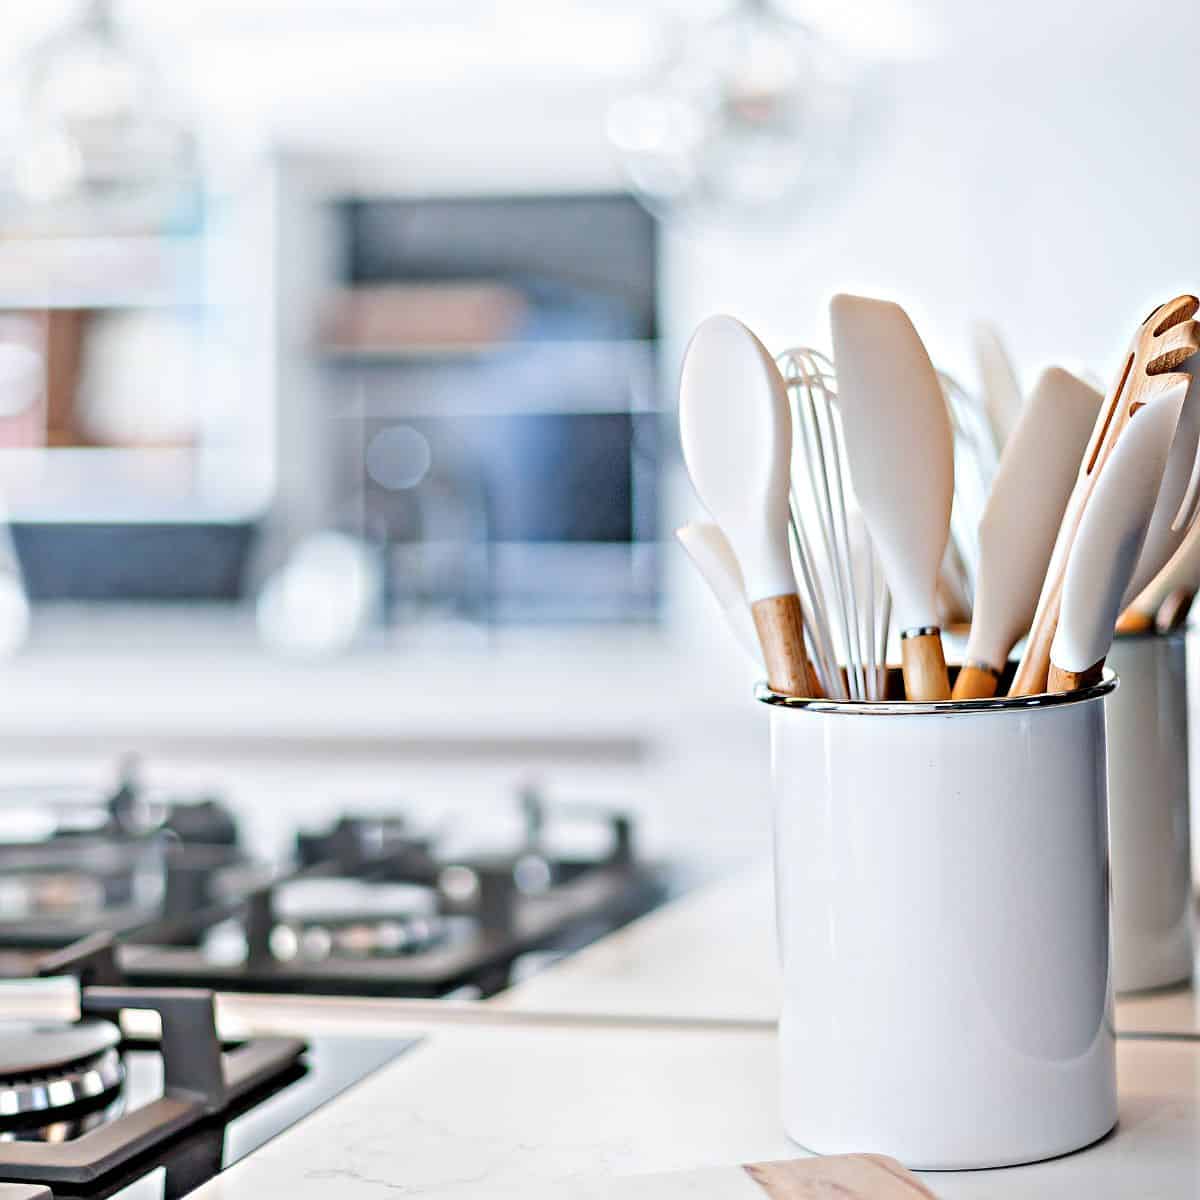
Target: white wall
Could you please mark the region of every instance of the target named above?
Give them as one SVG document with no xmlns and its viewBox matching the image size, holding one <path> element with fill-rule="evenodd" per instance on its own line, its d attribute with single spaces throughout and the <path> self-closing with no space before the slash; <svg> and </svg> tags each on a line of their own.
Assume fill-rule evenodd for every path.
<svg viewBox="0 0 1200 1200">
<path fill-rule="evenodd" d="M 950 53 L 937 61 L 898 67 L 881 151 L 865 164 L 858 185 L 836 213 L 774 239 L 768 245 L 717 235 L 670 241 L 666 257 L 667 307 L 675 332 L 715 309 L 731 309 L 777 340 L 828 341 L 824 302 L 837 289 L 886 294 L 907 304 L 938 361 L 955 372 L 966 369 L 968 319 L 984 315 L 997 321 L 1008 338 L 1026 382 L 1048 361 L 1087 364 L 1107 378 L 1135 325 L 1155 303 L 1180 290 L 1200 290 L 1200 230 L 1189 209 L 1200 178 L 1193 146 L 1200 7 L 1190 2 L 1081 5 L 1062 0 L 1021 4 L 944 4 Z"/>
</svg>

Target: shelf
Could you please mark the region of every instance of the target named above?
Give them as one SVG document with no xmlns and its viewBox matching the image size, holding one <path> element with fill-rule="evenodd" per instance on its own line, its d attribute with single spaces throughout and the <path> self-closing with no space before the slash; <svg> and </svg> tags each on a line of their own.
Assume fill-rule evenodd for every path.
<svg viewBox="0 0 1200 1200">
<path fill-rule="evenodd" d="M 626 351 L 640 349 L 652 354 L 658 343 L 654 339 L 631 338 L 627 339 L 563 339 L 451 344 L 446 343 L 416 344 L 376 349 L 327 345 L 318 347 L 318 357 L 328 365 L 373 366 L 404 365 L 415 363 L 465 362 L 508 355 L 549 354 L 566 351 Z"/>
<path fill-rule="evenodd" d="M 201 237 L 128 237 L 46 238 L 7 238 L 0 241 L 0 308 L 15 309 L 80 308 L 84 309 L 195 306 L 204 303 L 205 243 Z"/>
</svg>

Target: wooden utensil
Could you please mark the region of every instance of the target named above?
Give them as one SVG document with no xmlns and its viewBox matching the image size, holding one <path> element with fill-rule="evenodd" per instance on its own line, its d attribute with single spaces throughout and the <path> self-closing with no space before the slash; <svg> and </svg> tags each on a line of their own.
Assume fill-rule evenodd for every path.
<svg viewBox="0 0 1200 1200">
<path fill-rule="evenodd" d="M 1010 650 L 1029 626 L 1078 467 L 1104 397 L 1101 392 L 1059 367 L 1043 371 L 1007 442 L 979 526 L 980 563 L 973 618 L 963 664 L 954 686 L 954 700 L 992 697 Z"/>
<path fill-rule="evenodd" d="M 877 1154 L 843 1154 L 635 1175 L 578 1175 L 544 1184 L 528 1183 L 512 1190 L 502 1187 L 488 1192 L 492 1200 L 585 1200 L 937 1200 L 921 1179 L 892 1158 Z"/>
<path fill-rule="evenodd" d="M 1169 597 L 1176 593 L 1193 594 L 1200 585 L 1200 523 L 1194 523 L 1186 534 L 1183 542 L 1163 569 L 1135 598 L 1124 610 L 1117 622 L 1116 629 L 1119 634 L 1145 633 L 1155 628 L 1160 614 Z M 1178 623 L 1172 623 L 1171 628 L 1178 627 Z"/>
<path fill-rule="evenodd" d="M 938 379 L 924 346 L 904 310 L 894 303 L 838 294 L 830 306 L 839 400 L 853 485 L 892 594 L 896 623 L 900 630 L 903 674 L 907 698 L 922 701 L 949 699 L 950 691 L 937 616 L 936 591 L 939 570 L 947 544 L 953 489 L 953 448 L 950 421 Z"/>
<path fill-rule="evenodd" d="M 792 434 L 786 388 L 775 363 L 756 337 L 742 324 L 730 316 L 714 316 L 700 323 L 685 353 L 680 386 L 680 432 L 685 461 L 697 494 L 724 533 L 743 571 L 746 590 L 771 687 L 783 694 L 809 696 L 815 694 L 804 642 L 804 622 L 788 548 L 788 504 Z"/>
<path fill-rule="evenodd" d="M 981 382 L 985 408 L 998 454 L 1002 452 L 1015 429 L 1023 406 L 1021 389 L 1012 363 L 998 331 L 994 325 L 981 321 L 975 323 L 972 329 L 973 348 Z"/>
<path fill-rule="evenodd" d="M 1187 389 L 1187 377 L 1136 415 L 1112 451 L 1079 522 L 1063 579 L 1058 623 L 1052 645 L 1048 682 L 1050 691 L 1069 691 L 1098 682 L 1112 639 L 1122 600 L 1141 554 L 1163 479 Z"/>
<path fill-rule="evenodd" d="M 746 1165 L 745 1172 L 771 1200 L 820 1200 L 824 1198 L 844 1200 L 935 1200 L 934 1195 L 917 1176 L 888 1156 L 872 1154 L 851 1154 L 751 1164 Z"/>
<path fill-rule="evenodd" d="M 744 582 L 739 564 L 726 538 L 718 526 L 712 523 L 691 523 L 676 529 L 675 536 L 722 609 L 728 626 L 743 649 L 759 664 L 762 660 L 754 623 L 745 595 Z"/>
<path fill-rule="evenodd" d="M 1064 576 L 1076 534 L 1090 498 L 1116 445 L 1126 432 L 1135 416 L 1187 382 L 1187 377 L 1173 371 L 1200 348 L 1200 327 L 1191 319 L 1200 304 L 1195 296 L 1183 295 L 1155 309 L 1136 332 L 1114 386 L 1099 415 L 1066 510 L 1032 624 L 1027 647 L 1008 694 L 1016 696 L 1036 694 L 1044 690 L 1048 677 L 1051 647 L 1058 623 Z"/>
</svg>

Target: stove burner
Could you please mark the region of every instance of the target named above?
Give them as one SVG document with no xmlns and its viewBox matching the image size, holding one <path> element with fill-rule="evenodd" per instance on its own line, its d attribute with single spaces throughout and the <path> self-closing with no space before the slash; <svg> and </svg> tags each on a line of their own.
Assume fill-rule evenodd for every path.
<svg viewBox="0 0 1200 1200">
<path fill-rule="evenodd" d="M 634 855 L 631 818 L 613 810 L 548 804 L 532 786 L 522 791 L 518 810 L 501 814 L 469 839 L 446 823 L 432 828 L 397 812 L 344 814 L 325 827 L 297 833 L 292 856 L 271 863 L 246 855 L 229 809 L 211 797 L 157 798 L 127 769 L 117 790 L 101 801 L 54 804 L 50 795 L 14 793 L 28 811 L 51 824 L 35 839 L 17 838 L 4 822 L 11 809 L 0 788 L 0 979 L 43 973 L 60 950 L 67 956 L 59 968 L 85 974 L 88 982 L 336 994 L 439 996 L 467 987 L 486 995 L 507 985 L 522 955 L 568 952 L 655 905 L 661 898 L 666 876 Z M 115 937 L 115 947 L 93 962 L 92 938 Z"/>
<path fill-rule="evenodd" d="M 212 992 L 172 988 L 160 992 L 114 987 L 84 986 L 79 993 L 84 1019 L 73 1025 L 14 1023 L 3 1043 L 3 1065 L 10 1073 L 0 1087 L 0 1096 L 26 1106 L 0 1118 L 0 1179 L 45 1183 L 89 1183 L 128 1164 L 140 1154 L 226 1110 L 247 1095 L 294 1070 L 306 1047 L 295 1039 L 263 1037 L 226 1047 L 217 1036 Z M 137 1058 L 136 1045 L 120 1040 L 119 1015 L 128 1008 L 153 1010 L 160 1014 L 162 1031 L 157 1053 L 162 1065 L 158 1084 L 127 1107 L 116 1093 L 117 1084 L 129 1084 L 121 1056 Z M 106 1107 L 101 1121 L 88 1120 L 102 1104 Z M 18 1039 L 28 1033 L 27 1046 Z M 33 1112 L 44 1114 L 35 1122 Z"/>
<path fill-rule="evenodd" d="M 116 1047 L 121 1037 L 113 1023 L 100 1020 L 87 1020 L 74 1024 L 58 1024 L 18 1021 L 0 1022 L 0 1118 L 33 1111 L 45 1111 L 66 1106 L 101 1095 L 119 1084 L 123 1073 Z"/>
</svg>

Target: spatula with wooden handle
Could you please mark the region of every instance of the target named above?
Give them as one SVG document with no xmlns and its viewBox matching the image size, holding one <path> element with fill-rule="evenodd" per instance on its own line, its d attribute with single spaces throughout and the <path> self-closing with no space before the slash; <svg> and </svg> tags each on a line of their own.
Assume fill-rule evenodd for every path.
<svg viewBox="0 0 1200 1200">
<path fill-rule="evenodd" d="M 993 697 L 1009 652 L 1029 626 L 1078 467 L 1104 397 L 1098 390 L 1059 367 L 1043 371 L 1005 446 L 979 526 L 980 557 L 973 617 L 963 665 L 954 685 L 954 700 Z"/>
<path fill-rule="evenodd" d="M 1200 585 L 1200 521 L 1190 527 L 1183 542 L 1164 568 L 1127 606 L 1117 622 L 1116 629 L 1119 634 L 1146 633 L 1158 627 L 1161 610 L 1171 596 L 1177 594 L 1192 596 Z M 1163 614 L 1162 619 L 1168 630 L 1179 627 L 1181 620 L 1170 614 Z M 1180 603 L 1176 600 L 1176 613 Z"/>
<path fill-rule="evenodd" d="M 905 692 L 909 700 L 942 700 L 950 698 L 936 599 L 938 574 L 947 543 L 953 491 L 953 448 L 951 424 L 941 387 L 925 347 L 904 310 L 894 303 L 842 294 L 833 298 L 830 308 L 839 398 L 852 483 L 892 594 L 900 638 Z"/>
<path fill-rule="evenodd" d="M 1155 309 L 1137 330 L 1115 384 L 1100 413 L 1071 494 L 1047 572 L 1031 628 L 1027 646 L 1008 694 L 1016 696 L 1038 694 L 1046 687 L 1050 663 L 1050 650 L 1058 623 L 1064 575 L 1079 524 L 1094 488 L 1103 474 L 1107 460 L 1134 420 L 1168 393 L 1178 393 L 1180 381 L 1186 386 L 1188 378 L 1174 370 L 1200 349 L 1200 328 L 1191 318 L 1200 306 L 1198 298 L 1185 294 Z"/>
<path fill-rule="evenodd" d="M 675 531 L 676 537 L 721 608 L 728 626 L 741 646 L 752 659 L 760 664 L 762 660 L 755 627 L 745 595 L 744 582 L 739 564 L 726 538 L 718 526 L 712 523 L 698 522 L 684 525 Z"/>
<path fill-rule="evenodd" d="M 1137 415 L 1111 452 L 1080 520 L 1063 579 L 1059 617 L 1052 648 L 1048 683 L 1050 691 L 1071 691 L 1099 681 L 1123 598 L 1141 553 L 1163 479 L 1187 387 L 1186 376 Z"/>
<path fill-rule="evenodd" d="M 685 353 L 680 384 L 680 434 L 685 461 L 697 494 L 727 538 L 742 572 L 770 686 L 781 694 L 815 696 L 813 673 L 805 651 L 803 615 L 795 584 L 788 542 L 790 464 L 792 443 L 791 418 L 785 384 L 774 361 L 750 330 L 730 316 L 713 316 L 700 324 Z"/>
</svg>

